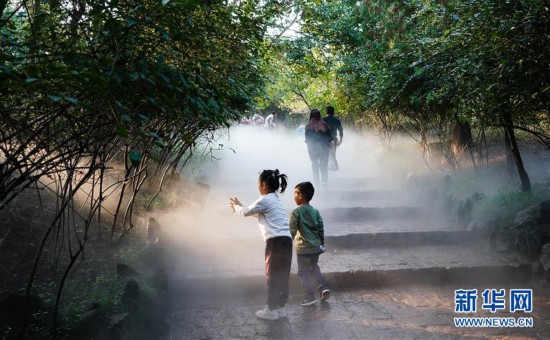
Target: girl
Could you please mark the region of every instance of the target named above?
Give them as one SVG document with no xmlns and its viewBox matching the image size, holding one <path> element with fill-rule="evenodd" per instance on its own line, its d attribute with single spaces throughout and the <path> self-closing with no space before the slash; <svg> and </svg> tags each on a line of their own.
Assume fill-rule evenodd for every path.
<svg viewBox="0 0 550 340">
<path fill-rule="evenodd" d="M 292 256 L 292 240 L 289 228 L 286 211 L 276 192 L 284 193 L 287 186 L 287 176 L 277 170 L 265 170 L 261 172 L 258 181 L 258 189 L 261 196 L 247 208 L 236 198 L 230 198 L 229 207 L 239 214 L 245 216 L 257 216 L 259 225 L 265 242 L 265 258 L 267 282 L 267 307 L 255 313 L 258 318 L 270 320 L 277 320 L 280 314 L 284 317 L 284 307 L 288 299 L 289 291 L 289 279 Z"/>
<path fill-rule="evenodd" d="M 332 133 L 328 124 L 323 121 L 319 110 L 313 109 L 310 113 L 309 123 L 305 126 L 305 141 L 307 145 L 310 159 L 312 163 L 313 179 L 315 183 L 319 183 L 319 172 L 321 173 L 322 185 L 326 187 L 328 180 L 328 169 L 327 169 L 329 157 L 330 146 L 333 140 Z"/>
</svg>

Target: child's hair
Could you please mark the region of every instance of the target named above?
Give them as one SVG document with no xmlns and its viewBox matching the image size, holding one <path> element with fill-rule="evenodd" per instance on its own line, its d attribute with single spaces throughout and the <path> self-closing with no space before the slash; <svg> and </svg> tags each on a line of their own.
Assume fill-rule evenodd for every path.
<svg viewBox="0 0 550 340">
<path fill-rule="evenodd" d="M 295 188 L 299 190 L 305 200 L 309 202 L 313 197 L 315 191 L 314 187 L 312 183 L 308 181 L 309 182 L 302 182 L 296 185 Z"/>
<path fill-rule="evenodd" d="M 283 174 L 280 174 L 278 169 L 273 170 L 263 170 L 260 174 L 259 178 L 262 183 L 266 183 L 267 186 L 270 191 L 276 191 L 280 189 L 280 193 L 284 193 L 287 186 L 287 175 Z"/>
</svg>

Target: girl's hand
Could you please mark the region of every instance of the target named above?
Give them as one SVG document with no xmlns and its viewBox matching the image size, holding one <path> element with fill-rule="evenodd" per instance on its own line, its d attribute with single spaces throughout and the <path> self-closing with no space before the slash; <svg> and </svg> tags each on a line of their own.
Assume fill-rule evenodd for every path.
<svg viewBox="0 0 550 340">
<path fill-rule="evenodd" d="M 242 206 L 242 203 L 236 198 L 230 198 L 229 205 L 229 206 L 232 210 L 232 212 L 235 212 L 235 207 L 238 206 Z"/>
</svg>

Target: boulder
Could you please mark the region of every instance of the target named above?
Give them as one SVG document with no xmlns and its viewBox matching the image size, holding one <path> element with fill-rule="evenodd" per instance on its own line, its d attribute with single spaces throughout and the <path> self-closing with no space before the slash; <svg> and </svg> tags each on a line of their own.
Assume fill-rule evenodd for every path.
<svg viewBox="0 0 550 340">
<path fill-rule="evenodd" d="M 119 309 L 124 312 L 131 313 L 136 313 L 139 311 L 139 307 L 140 291 L 139 286 L 135 279 L 130 279 L 127 283 L 122 294 L 119 304 Z"/>
<path fill-rule="evenodd" d="M 520 254 L 534 260 L 540 256 L 541 248 L 544 243 L 546 243 L 548 235 L 548 226 L 542 222 L 545 220 L 542 216 L 547 213 L 544 210 L 546 206 L 545 201 L 543 203 L 529 207 L 516 213 L 514 220 L 515 225 L 512 228 L 514 235 L 514 249 Z"/>
<path fill-rule="evenodd" d="M 141 274 L 129 266 L 126 265 L 121 263 L 117 263 L 116 266 L 117 274 L 118 278 L 123 279 L 127 279 L 138 278 L 142 275 Z"/>
<path fill-rule="evenodd" d="M 12 328 L 18 325 L 22 322 L 25 305 L 26 294 L 22 293 L 8 292 L 4 292 L 0 294 L 0 327 L 4 327 L 6 326 Z M 32 321 L 33 315 L 41 311 L 45 310 L 45 305 L 40 297 L 34 294 L 30 294 L 28 298 L 27 317 L 27 321 Z"/>
<path fill-rule="evenodd" d="M 550 243 L 545 243 L 541 248 L 539 263 L 540 264 L 538 273 L 541 278 L 546 282 L 550 282 Z"/>
<path fill-rule="evenodd" d="M 92 305 L 91 309 L 82 315 L 76 323 L 71 331 L 68 336 L 69 339 L 81 339 L 85 340 L 90 339 L 107 339 L 106 315 L 104 310 L 97 303 Z"/>
</svg>

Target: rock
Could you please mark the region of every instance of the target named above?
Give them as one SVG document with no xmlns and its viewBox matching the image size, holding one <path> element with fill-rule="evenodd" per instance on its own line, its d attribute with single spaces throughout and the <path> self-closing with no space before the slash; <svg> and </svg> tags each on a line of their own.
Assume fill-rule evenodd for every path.
<svg viewBox="0 0 550 340">
<path fill-rule="evenodd" d="M 155 218 L 151 217 L 148 219 L 147 228 L 147 240 L 145 244 L 150 245 L 158 243 L 161 239 L 162 231 L 160 224 Z"/>
<path fill-rule="evenodd" d="M 520 226 L 516 228 L 516 234 L 514 246 L 516 252 L 532 260 L 533 260 L 539 257 L 542 245 L 545 240 L 546 234 L 534 226 L 527 225 L 525 226 Z"/>
<path fill-rule="evenodd" d="M 25 294 L 21 293 L 5 292 L 0 295 L 0 326 L 8 326 L 12 328 L 22 322 L 25 305 Z M 45 310 L 45 306 L 42 300 L 38 295 L 30 294 L 28 302 L 27 315 L 28 321 L 32 320 L 33 315 L 41 311 Z"/>
<path fill-rule="evenodd" d="M 123 312 L 112 315 L 109 317 L 108 326 L 109 340 L 121 339 L 148 339 L 143 336 L 143 328 L 140 319 L 141 319 L 139 313 L 129 313 Z"/>
<path fill-rule="evenodd" d="M 491 229 L 489 237 L 489 243 L 491 248 L 497 251 L 502 252 L 508 252 L 513 249 L 513 245 L 515 238 L 515 233 L 513 237 L 511 229 L 500 225 L 496 225 Z"/>
<path fill-rule="evenodd" d="M 540 222 L 544 220 L 542 217 L 544 208 L 546 204 L 543 203 L 529 207 L 517 213 L 514 218 L 515 226 L 512 228 L 515 233 L 514 249 L 520 254 L 527 257 L 532 260 L 539 257 L 542 245 L 547 241 L 548 229 L 545 225 Z"/>
<path fill-rule="evenodd" d="M 127 283 L 125 287 L 119 303 L 119 307 L 123 312 L 132 313 L 136 313 L 139 311 L 139 307 L 140 291 L 139 286 L 135 279 L 130 279 Z"/>
<path fill-rule="evenodd" d="M 458 207 L 457 213 L 457 217 L 458 223 L 459 223 L 463 226 L 466 226 L 471 222 L 472 218 L 472 213 L 473 205 L 472 200 L 468 198 L 460 203 Z"/>
<path fill-rule="evenodd" d="M 168 308 L 167 300 L 167 296 L 164 292 L 160 292 L 154 296 L 152 296 L 142 290 L 140 297 L 140 313 L 146 337 L 149 338 L 158 338 L 158 335 L 163 333 L 167 330 L 166 322 L 170 308 Z"/>
<path fill-rule="evenodd" d="M 118 277 L 122 279 L 138 278 L 142 275 L 141 274 L 129 266 L 126 265 L 121 263 L 117 263 L 116 265 L 117 273 Z"/>
<path fill-rule="evenodd" d="M 550 224 L 550 200 L 548 200 L 540 203 L 540 208 L 539 221 L 537 221 L 541 224 Z"/>
<path fill-rule="evenodd" d="M 516 213 L 514 220 L 515 225 L 525 225 L 527 224 L 532 225 L 536 225 L 539 219 L 540 208 L 537 206 L 531 206 Z"/>
<path fill-rule="evenodd" d="M 95 305 L 96 308 L 91 309 L 80 317 L 76 324 L 71 331 L 68 337 L 70 339 L 103 339 L 107 338 L 106 316 L 104 310 L 99 307 L 99 305 Z"/>
<path fill-rule="evenodd" d="M 477 223 L 477 227 L 476 232 L 477 230 L 478 239 L 483 241 L 487 241 L 492 248 L 495 248 L 496 244 L 496 239 L 491 239 L 495 233 L 495 229 L 496 231 L 499 226 L 499 220 L 495 218 L 488 218 Z"/>
<path fill-rule="evenodd" d="M 541 272 L 541 278 L 546 282 L 550 282 L 550 243 L 545 243 L 541 248 L 540 257 L 539 259 L 540 267 L 539 271 Z"/>
</svg>

